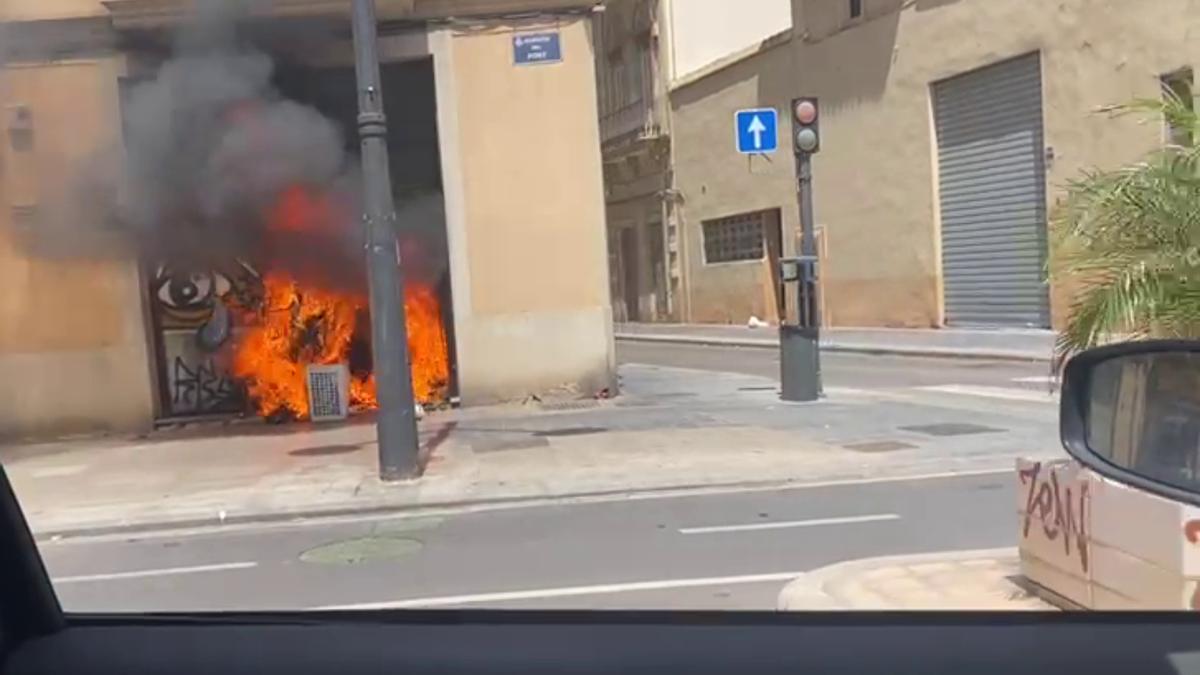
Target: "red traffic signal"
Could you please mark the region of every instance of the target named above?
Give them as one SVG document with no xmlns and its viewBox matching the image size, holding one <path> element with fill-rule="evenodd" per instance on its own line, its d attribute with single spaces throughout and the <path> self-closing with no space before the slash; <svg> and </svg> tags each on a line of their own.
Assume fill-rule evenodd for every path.
<svg viewBox="0 0 1200 675">
<path fill-rule="evenodd" d="M 796 154 L 814 154 L 820 149 L 819 123 L 819 106 L 818 99 L 814 97 L 802 97 L 792 100 L 794 150 Z"/>
</svg>

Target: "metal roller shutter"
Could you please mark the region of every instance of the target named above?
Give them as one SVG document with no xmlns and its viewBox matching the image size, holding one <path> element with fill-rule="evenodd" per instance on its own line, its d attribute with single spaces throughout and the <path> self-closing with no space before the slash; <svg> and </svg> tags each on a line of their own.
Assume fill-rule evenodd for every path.
<svg viewBox="0 0 1200 675">
<path fill-rule="evenodd" d="M 938 150 L 943 274 L 947 324 L 955 325 L 1048 326 L 1048 298 L 1042 275 L 1046 248 L 1045 176 L 1042 119 L 1042 94 L 1039 57 L 1036 52 L 933 84 L 934 111 Z"/>
</svg>

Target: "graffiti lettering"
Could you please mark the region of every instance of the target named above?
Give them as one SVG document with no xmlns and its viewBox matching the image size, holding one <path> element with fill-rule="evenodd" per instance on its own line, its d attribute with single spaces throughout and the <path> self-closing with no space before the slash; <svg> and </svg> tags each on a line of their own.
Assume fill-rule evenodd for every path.
<svg viewBox="0 0 1200 675">
<path fill-rule="evenodd" d="M 1077 551 L 1082 570 L 1088 571 L 1088 551 L 1086 510 L 1089 498 L 1087 482 L 1081 483 L 1075 495 L 1071 487 L 1061 488 L 1058 478 L 1058 472 L 1051 468 L 1043 474 L 1043 463 L 1037 462 L 1018 472 L 1022 486 L 1027 486 L 1023 532 L 1023 537 L 1029 536 L 1034 515 L 1041 521 L 1042 532 L 1049 541 L 1056 541 L 1061 534 L 1065 554 L 1070 558 L 1073 548 Z"/>
<path fill-rule="evenodd" d="M 1184 536 L 1187 541 L 1192 544 L 1200 543 L 1200 520 L 1193 519 L 1186 522 L 1183 529 Z M 1197 584 L 1190 599 L 1189 607 L 1194 610 L 1200 610 L 1200 584 Z"/>
<path fill-rule="evenodd" d="M 238 388 L 225 374 L 218 371 L 210 360 L 189 366 L 181 356 L 174 359 L 171 381 L 172 385 L 172 409 L 177 413 L 187 411 L 199 413 L 210 412 L 227 408 L 236 403 L 240 393 Z"/>
</svg>

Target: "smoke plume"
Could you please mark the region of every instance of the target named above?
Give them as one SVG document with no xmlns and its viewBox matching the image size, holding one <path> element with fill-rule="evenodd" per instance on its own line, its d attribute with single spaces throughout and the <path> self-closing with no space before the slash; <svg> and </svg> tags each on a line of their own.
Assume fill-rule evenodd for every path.
<svg viewBox="0 0 1200 675">
<path fill-rule="evenodd" d="M 314 108 L 286 99 L 272 86 L 274 60 L 247 38 L 248 5 L 238 2 L 198 2 L 192 18 L 175 36 L 172 55 L 151 78 L 132 85 L 123 100 L 123 148 L 97 156 L 72 177 L 69 193 L 49 215 L 50 249 L 84 240 L 71 234 L 77 228 L 99 225 L 136 249 L 145 258 L 200 269 L 236 258 L 267 258 L 294 273 L 332 275 L 357 248 L 358 230 L 355 179 L 339 128 Z M 269 211 L 287 189 L 300 185 L 319 192 L 337 206 L 338 222 L 303 235 L 320 241 L 272 241 L 268 227 Z"/>
</svg>

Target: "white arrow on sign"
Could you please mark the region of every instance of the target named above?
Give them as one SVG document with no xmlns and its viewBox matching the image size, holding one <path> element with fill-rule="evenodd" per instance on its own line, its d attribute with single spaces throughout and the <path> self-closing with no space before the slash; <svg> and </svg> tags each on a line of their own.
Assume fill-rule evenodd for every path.
<svg viewBox="0 0 1200 675">
<path fill-rule="evenodd" d="M 758 115 L 752 117 L 750 124 L 747 127 L 748 132 L 753 135 L 754 148 L 759 150 L 762 146 L 762 134 L 766 131 L 766 127 L 763 123 Z"/>
</svg>

